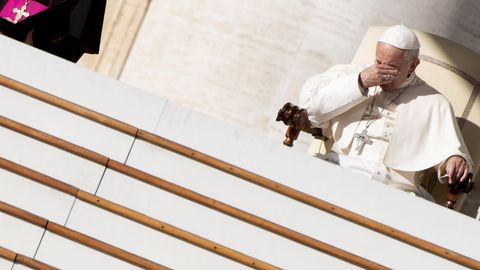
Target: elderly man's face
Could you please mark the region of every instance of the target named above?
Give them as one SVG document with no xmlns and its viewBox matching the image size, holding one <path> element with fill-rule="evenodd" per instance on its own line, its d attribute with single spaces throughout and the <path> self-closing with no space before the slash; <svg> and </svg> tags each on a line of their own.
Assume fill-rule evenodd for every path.
<svg viewBox="0 0 480 270">
<path fill-rule="evenodd" d="M 385 91 L 398 89 L 407 79 L 407 75 L 412 74 L 419 62 L 417 58 L 412 59 L 406 56 L 405 51 L 385 43 L 379 42 L 378 41 L 376 49 L 376 64 L 385 64 L 390 66 L 398 70 L 399 74 L 391 83 L 379 85 Z"/>
</svg>

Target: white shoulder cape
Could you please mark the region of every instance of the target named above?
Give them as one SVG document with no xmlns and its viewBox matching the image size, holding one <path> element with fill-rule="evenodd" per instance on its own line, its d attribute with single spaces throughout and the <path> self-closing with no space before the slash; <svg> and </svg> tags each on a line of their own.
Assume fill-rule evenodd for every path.
<svg viewBox="0 0 480 270">
<path fill-rule="evenodd" d="M 452 107 L 446 98 L 436 90 L 419 78 L 417 77 L 410 87 L 398 98 L 398 102 L 395 130 L 385 156 L 384 164 L 392 168 L 405 171 L 419 171 L 436 165 L 453 155 L 459 155 L 465 158 L 470 166 L 470 172 L 472 169 L 472 163 L 461 134 Z"/>
</svg>

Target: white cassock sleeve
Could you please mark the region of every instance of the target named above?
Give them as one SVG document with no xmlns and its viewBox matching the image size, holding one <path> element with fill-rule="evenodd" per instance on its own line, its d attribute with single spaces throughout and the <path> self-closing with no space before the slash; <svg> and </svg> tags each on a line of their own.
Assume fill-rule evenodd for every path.
<svg viewBox="0 0 480 270">
<path fill-rule="evenodd" d="M 309 115 L 309 119 L 314 127 L 325 128 L 329 127 L 331 119 L 347 111 L 368 98 L 372 94 L 373 90 L 364 91 L 360 86 L 358 82 L 359 73 L 366 65 L 337 65 L 328 70 L 324 73 L 314 76 L 307 80 L 302 89 L 299 96 L 300 107 L 306 109 Z"/>
</svg>

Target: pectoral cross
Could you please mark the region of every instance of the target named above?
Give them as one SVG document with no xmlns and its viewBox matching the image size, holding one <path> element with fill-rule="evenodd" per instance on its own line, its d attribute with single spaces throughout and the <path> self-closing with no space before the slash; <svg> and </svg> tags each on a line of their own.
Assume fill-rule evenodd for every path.
<svg viewBox="0 0 480 270">
<path fill-rule="evenodd" d="M 363 133 L 355 133 L 354 136 L 356 140 L 355 147 L 355 151 L 357 151 L 357 154 L 360 155 L 365 144 L 372 144 L 373 142 L 370 138 L 367 133 L 368 132 L 367 129 L 365 129 L 361 132 Z"/>
<path fill-rule="evenodd" d="M 29 17 L 30 14 L 27 12 L 26 11 L 26 10 L 28 6 L 28 2 L 24 2 L 26 3 L 21 7 L 21 9 L 15 8 L 14 7 L 13 12 L 16 13 L 15 19 L 13 21 L 14 24 L 18 23 L 19 20 L 23 18 L 21 17 Z"/>
</svg>

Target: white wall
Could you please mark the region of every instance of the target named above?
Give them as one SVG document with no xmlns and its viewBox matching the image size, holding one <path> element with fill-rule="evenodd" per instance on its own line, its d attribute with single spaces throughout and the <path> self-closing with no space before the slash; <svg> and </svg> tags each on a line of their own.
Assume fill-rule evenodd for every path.
<svg viewBox="0 0 480 270">
<path fill-rule="evenodd" d="M 351 1 L 345 0 L 308 0 L 304 1 L 270 0 L 253 1 L 217 0 L 192 1 L 186 0 L 152 0 L 141 28 L 120 77 L 122 81 L 172 101 L 278 141 L 284 128 L 273 120 L 276 113 L 286 100 L 296 102 L 299 89 L 308 77 L 321 72 L 334 64 L 349 63 L 368 27 L 375 25 L 390 25 L 402 23 L 417 30 L 429 32 L 454 40 L 480 54 L 480 2 L 476 0 L 442 0 L 424 1 L 408 0 L 404 1 L 386 0 Z"/>
</svg>

